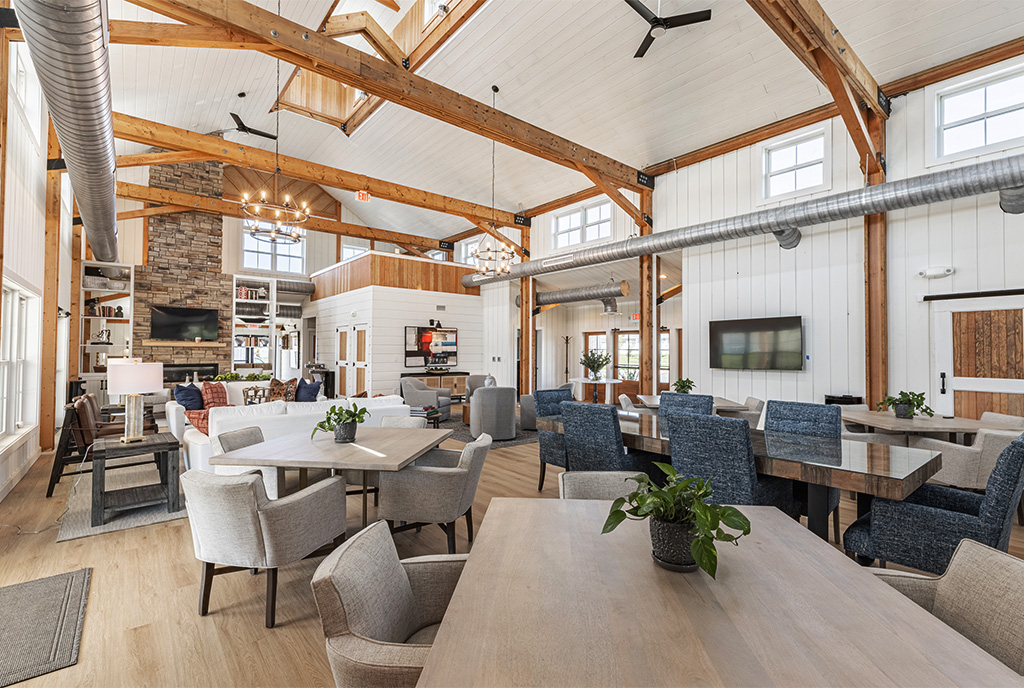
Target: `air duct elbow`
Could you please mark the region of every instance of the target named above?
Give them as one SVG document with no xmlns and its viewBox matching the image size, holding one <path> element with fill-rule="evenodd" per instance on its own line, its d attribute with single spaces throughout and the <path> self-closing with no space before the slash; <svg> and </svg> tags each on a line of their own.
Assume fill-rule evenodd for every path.
<svg viewBox="0 0 1024 688">
<path fill-rule="evenodd" d="M 1000 191 L 1000 201 L 999 206 L 1004 212 L 1012 214 L 1020 214 L 1024 213 L 1024 187 L 1005 189 Z"/>
<path fill-rule="evenodd" d="M 773 232 L 781 248 L 786 249 L 793 249 L 798 246 L 802 238 L 802 234 L 798 228 L 793 227 Z"/>
</svg>

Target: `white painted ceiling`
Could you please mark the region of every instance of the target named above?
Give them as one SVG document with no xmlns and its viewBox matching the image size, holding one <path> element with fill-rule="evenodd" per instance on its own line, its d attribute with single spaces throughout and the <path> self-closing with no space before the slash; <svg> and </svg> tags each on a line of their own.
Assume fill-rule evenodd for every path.
<svg viewBox="0 0 1024 688">
<path fill-rule="evenodd" d="M 490 84 L 498 84 L 497 108 L 636 167 L 652 164 L 828 102 L 826 91 L 743 0 L 663 0 L 662 15 L 712 8 L 712 21 L 667 32 L 641 60 L 631 57 L 645 34 L 644 22 L 621 0 L 491 0 L 417 73 L 471 97 L 490 102 Z M 290 113 L 281 113 L 281 153 L 476 202 L 491 203 L 491 141 L 388 102 L 349 138 L 333 127 Z M 116 45 L 111 47 L 115 110 L 202 132 L 233 126 L 228 112 L 238 112 L 249 126 L 274 131 L 274 116 L 268 113 L 275 96 L 275 60 L 249 51 L 225 51 Z M 881 84 L 1024 34 L 1024 2 L 1017 0 L 821 0 L 824 7 Z M 496 157 L 495 205 L 508 210 L 524 209 L 589 186 L 581 174 L 500 145 Z M 459 218 L 374 199 L 360 204 L 350 192 L 331 192 L 371 226 L 440 238 L 470 227 Z M 282 0 L 283 15 L 310 27 L 318 25 L 331 4 L 329 0 Z M 400 16 L 373 0 L 341 0 L 336 13 L 367 10 L 388 30 Z M 110 0 L 111 19 L 162 20 L 122 0 Z M 229 133 L 226 137 L 272 149 L 271 141 Z M 141 147 L 119 142 L 119 153 L 136 151 Z M 262 0 L 259 5 L 275 11 L 275 0 Z M 281 65 L 282 81 L 291 73 L 291 65 Z M 360 38 L 351 44 L 369 50 Z"/>
</svg>

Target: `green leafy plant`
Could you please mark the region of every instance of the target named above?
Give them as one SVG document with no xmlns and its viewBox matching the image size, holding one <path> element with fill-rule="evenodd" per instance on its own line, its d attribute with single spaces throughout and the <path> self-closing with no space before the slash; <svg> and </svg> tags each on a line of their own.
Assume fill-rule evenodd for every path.
<svg viewBox="0 0 1024 688">
<path fill-rule="evenodd" d="M 877 404 L 877 408 L 880 410 L 884 408 L 892 408 L 899 404 L 910 406 L 909 417 L 913 417 L 919 412 L 930 417 L 934 417 L 934 411 L 925 404 L 925 394 L 905 391 L 900 391 L 896 397 L 889 395 L 885 396 L 882 401 Z"/>
<path fill-rule="evenodd" d="M 311 434 L 311 440 L 318 430 L 329 433 L 334 431 L 338 425 L 351 422 L 362 423 L 365 421 L 365 417 L 368 413 L 366 408 L 360 408 L 353 402 L 351 409 L 347 409 L 333 405 L 327 411 L 325 415 L 325 419 L 319 422 L 314 428 Z"/>
<path fill-rule="evenodd" d="M 603 533 L 611 532 L 626 519 L 641 520 L 648 518 L 689 526 L 689 531 L 694 537 L 690 547 L 691 554 L 699 567 L 715 579 L 717 571 L 717 556 L 716 541 L 737 544 L 741 536 L 750 534 L 750 521 L 734 507 L 706 503 L 713 493 L 710 482 L 701 478 L 682 479 L 672 465 L 655 462 L 656 466 L 668 476 L 664 487 L 656 485 L 645 473 L 629 478 L 638 483 L 637 489 L 626 497 L 615 499 L 603 528 Z M 741 532 L 737 536 L 726 532 L 722 526 Z"/>
<path fill-rule="evenodd" d="M 230 372 L 215 376 L 214 381 L 236 381 L 241 380 L 241 375 L 236 372 Z"/>
<path fill-rule="evenodd" d="M 674 391 L 678 393 L 690 393 L 694 387 L 694 383 L 691 379 L 687 378 L 685 379 L 678 379 L 673 384 Z"/>
<path fill-rule="evenodd" d="M 631 381 L 635 381 L 639 378 L 639 373 L 637 369 L 629 368 L 620 368 L 619 371 L 621 375 L 623 380 Z"/>
<path fill-rule="evenodd" d="M 249 373 L 245 378 L 246 381 L 263 381 L 268 380 L 272 377 L 270 375 L 254 373 Z"/>
<path fill-rule="evenodd" d="M 612 359 L 611 355 L 597 350 L 588 352 L 584 351 L 581 356 L 579 363 L 591 373 L 591 377 L 595 377 L 608 366 Z"/>
</svg>

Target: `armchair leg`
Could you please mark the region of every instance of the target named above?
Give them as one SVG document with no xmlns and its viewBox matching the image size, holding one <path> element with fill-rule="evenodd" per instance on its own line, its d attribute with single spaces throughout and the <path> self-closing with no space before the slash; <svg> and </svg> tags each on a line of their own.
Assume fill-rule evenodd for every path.
<svg viewBox="0 0 1024 688">
<path fill-rule="evenodd" d="M 839 509 L 838 507 L 832 512 L 833 520 L 833 528 L 835 540 L 836 544 L 841 544 L 840 525 L 840 520 Z"/>
<path fill-rule="evenodd" d="M 199 616 L 206 616 L 208 613 L 214 574 L 214 563 L 203 562 L 200 596 L 199 611 Z"/>
<path fill-rule="evenodd" d="M 448 553 L 451 554 L 456 554 L 455 531 L 455 521 L 444 525 L 447 537 Z"/>
<path fill-rule="evenodd" d="M 275 624 L 277 587 L 277 578 L 278 568 L 267 568 L 267 575 L 266 613 L 266 628 L 273 628 Z"/>
<path fill-rule="evenodd" d="M 542 491 L 545 480 L 546 470 L 546 463 L 542 460 L 540 463 L 540 471 L 539 476 L 538 491 Z"/>
<path fill-rule="evenodd" d="M 473 541 L 473 527 L 472 506 L 467 511 L 465 515 L 467 527 L 468 537 L 468 541 L 471 542 Z"/>
<path fill-rule="evenodd" d="M 1018 505 L 1017 512 L 1018 524 L 1024 527 L 1024 496 L 1022 496 L 1021 500 Z"/>
</svg>

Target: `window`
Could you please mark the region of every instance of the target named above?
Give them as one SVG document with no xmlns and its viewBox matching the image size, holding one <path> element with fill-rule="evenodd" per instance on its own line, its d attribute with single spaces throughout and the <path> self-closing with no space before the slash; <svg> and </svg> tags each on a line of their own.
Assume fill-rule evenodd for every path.
<svg viewBox="0 0 1024 688">
<path fill-rule="evenodd" d="M 668 385 L 670 377 L 670 333 L 662 330 L 659 334 L 659 383 Z"/>
<path fill-rule="evenodd" d="M 449 6 L 456 0 L 424 0 L 424 26 L 429 25 L 434 18 L 439 14 L 443 14 L 447 12 Z"/>
<path fill-rule="evenodd" d="M 763 200 L 788 197 L 818 191 L 830 187 L 830 179 L 826 183 L 828 141 L 824 129 L 819 130 L 763 147 Z"/>
<path fill-rule="evenodd" d="M 355 246 L 343 245 L 342 250 L 342 261 L 348 260 L 364 253 L 367 252 L 368 248 Z"/>
<path fill-rule="evenodd" d="M 45 133 L 43 114 L 42 92 L 39 84 L 31 67 L 27 46 L 23 43 L 10 43 L 10 64 L 9 77 L 14 85 L 15 102 L 19 107 L 38 145 L 42 144 Z"/>
<path fill-rule="evenodd" d="M 481 239 L 476 239 L 475 241 L 462 243 L 461 248 L 462 259 L 461 262 L 467 265 L 477 265 L 477 260 L 473 254 L 477 251 Z"/>
<path fill-rule="evenodd" d="M 622 380 L 633 381 L 639 380 L 640 346 L 640 336 L 638 332 L 624 333 L 616 333 L 615 377 Z"/>
<path fill-rule="evenodd" d="M 304 240 L 294 244 L 286 243 L 274 243 L 259 241 L 244 231 L 243 236 L 243 269 L 302 274 L 304 270 Z"/>
<path fill-rule="evenodd" d="M 29 402 L 26 388 L 27 380 L 27 360 L 31 348 L 29 344 L 30 330 L 30 298 L 36 298 L 11 287 L 3 287 L 0 309 L 0 389 L 0 436 L 12 433 L 26 424 L 26 408 Z"/>
<path fill-rule="evenodd" d="M 434 260 L 441 261 L 445 261 L 447 258 L 447 252 L 442 250 L 433 250 L 425 253 L 428 257 Z"/>
<path fill-rule="evenodd" d="M 1024 70 L 1018 69 L 1008 75 L 1004 73 L 980 82 L 976 80 L 968 84 L 937 92 L 938 129 L 937 134 L 937 155 L 941 157 L 991 147 L 995 150 L 1006 147 L 996 145 L 1024 138 Z"/>
<path fill-rule="evenodd" d="M 602 332 L 589 332 L 584 334 L 586 350 L 589 353 L 600 353 L 607 354 L 608 350 L 607 335 Z M 591 374 L 586 369 L 582 369 L 582 376 L 587 377 Z"/>
<path fill-rule="evenodd" d="M 571 210 L 555 217 L 555 248 L 560 249 L 577 244 L 611 238 L 611 202 L 609 201 Z"/>
</svg>

